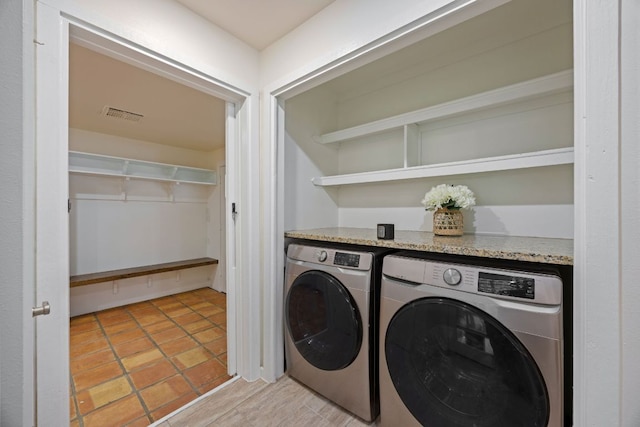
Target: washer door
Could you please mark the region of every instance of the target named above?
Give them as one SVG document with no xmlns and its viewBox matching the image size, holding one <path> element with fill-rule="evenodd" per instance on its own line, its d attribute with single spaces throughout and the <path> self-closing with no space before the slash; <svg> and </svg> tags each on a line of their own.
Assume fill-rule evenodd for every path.
<svg viewBox="0 0 640 427">
<path fill-rule="evenodd" d="M 389 373 L 398 394 L 408 409 L 422 425 L 492 427 L 547 426 L 550 406 L 545 384 L 537 365 L 527 350 L 512 333 L 490 315 L 464 302 L 442 298 L 423 298 L 405 305 L 393 317 L 387 329 L 384 349 Z"/>
<path fill-rule="evenodd" d="M 362 335 L 363 327 L 357 305 L 348 291 L 340 281 L 331 275 L 321 271 L 312 270 L 299 275 L 291 286 L 286 299 L 285 313 L 287 329 L 295 346 L 302 356 L 312 365 L 323 370 L 341 370 L 351 364 L 358 354 L 362 343 Z"/>
</svg>

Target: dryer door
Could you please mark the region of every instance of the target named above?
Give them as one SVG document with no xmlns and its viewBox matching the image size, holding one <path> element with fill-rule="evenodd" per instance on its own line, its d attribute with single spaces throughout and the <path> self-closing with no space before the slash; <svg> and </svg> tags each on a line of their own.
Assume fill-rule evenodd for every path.
<svg viewBox="0 0 640 427">
<path fill-rule="evenodd" d="M 422 425 L 445 426 L 472 426 L 495 427 L 535 426 L 546 427 L 549 417 L 549 400 L 543 378 L 533 358 L 516 337 L 492 316 L 464 302 L 443 298 L 423 298 L 404 305 L 393 317 L 386 332 L 384 349 L 389 373 L 398 394 L 408 409 Z"/>
<path fill-rule="evenodd" d="M 296 278 L 290 288 L 286 299 L 285 314 L 288 332 L 299 353 L 312 365 L 322 370 L 339 370 L 351 364 L 358 354 L 362 343 L 362 335 L 363 327 L 359 311 L 355 302 L 345 286 L 337 279 L 328 273 L 312 270 L 303 273 Z"/>
</svg>

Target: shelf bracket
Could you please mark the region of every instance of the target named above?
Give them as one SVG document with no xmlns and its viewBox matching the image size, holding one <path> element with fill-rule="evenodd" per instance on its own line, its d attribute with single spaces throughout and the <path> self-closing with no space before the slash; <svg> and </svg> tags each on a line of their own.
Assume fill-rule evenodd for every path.
<svg viewBox="0 0 640 427">
<path fill-rule="evenodd" d="M 168 185 L 168 191 L 169 201 L 171 202 L 175 202 L 175 188 L 180 185 L 180 182 L 178 181 L 174 181 L 176 182 L 170 182 Z"/>
<path fill-rule="evenodd" d="M 416 124 L 408 124 L 404 126 L 404 168 L 418 166 L 421 164 L 421 146 L 419 126 Z"/>
<path fill-rule="evenodd" d="M 124 177 L 123 179 L 121 192 L 122 194 L 122 198 L 125 203 L 128 199 L 128 195 L 127 193 L 130 180 L 130 178 L 128 177 Z"/>
</svg>

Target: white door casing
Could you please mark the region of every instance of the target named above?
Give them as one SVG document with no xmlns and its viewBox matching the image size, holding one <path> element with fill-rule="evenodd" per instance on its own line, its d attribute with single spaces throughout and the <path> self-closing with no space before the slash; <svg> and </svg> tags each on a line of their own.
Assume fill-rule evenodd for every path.
<svg viewBox="0 0 640 427">
<path fill-rule="evenodd" d="M 226 159 L 231 171 L 227 178 L 228 190 L 225 198 L 228 210 L 233 200 L 240 200 L 252 182 L 241 184 L 241 175 L 246 156 L 238 155 L 240 135 L 250 133 L 242 128 L 249 125 L 248 114 L 250 93 L 226 84 L 118 37 L 75 19 L 55 8 L 41 3 L 37 3 L 37 48 L 36 83 L 37 87 L 36 160 L 36 228 L 36 301 L 50 301 L 52 314 L 37 318 L 36 357 L 36 417 L 41 426 L 69 425 L 69 229 L 67 208 L 68 192 L 68 53 L 70 40 L 113 57 L 156 73 L 227 101 L 227 138 Z M 254 311 L 244 317 L 241 301 L 236 301 L 236 274 L 228 274 L 228 373 L 252 377 L 259 367 L 236 363 L 236 359 L 243 357 L 243 352 L 260 352 L 254 342 L 249 341 L 250 334 L 236 334 L 236 318 L 246 318 L 245 328 L 255 328 L 258 314 Z M 234 261 L 234 271 L 243 269 L 241 251 L 248 245 L 235 239 L 240 230 L 232 224 L 227 224 L 227 267 Z M 245 224 L 251 222 L 255 216 L 247 215 Z M 246 293 L 256 292 L 247 288 Z"/>
<path fill-rule="evenodd" d="M 69 425 L 69 225 L 67 208 L 68 192 L 68 41 L 68 26 L 63 24 L 58 11 L 46 5 L 37 3 L 36 91 L 36 301 L 48 301 L 51 306 L 51 314 L 36 318 L 36 423 L 42 426 Z"/>
<path fill-rule="evenodd" d="M 226 233 L 227 209 L 226 202 L 227 198 L 226 181 L 226 165 L 222 165 L 218 168 L 219 184 L 221 186 L 220 195 L 221 199 L 220 206 L 220 248 L 221 248 L 218 267 L 220 270 L 219 274 L 220 284 L 220 291 L 227 293 L 226 276 L 227 267 L 226 262 L 227 258 L 226 253 Z"/>
<path fill-rule="evenodd" d="M 237 257 L 236 244 L 238 241 L 236 222 L 231 213 L 228 221 L 223 222 L 226 232 L 225 268 L 227 299 L 227 314 L 228 318 L 227 333 L 227 337 L 232 337 L 236 337 L 238 329 L 235 318 L 235 310 L 230 310 L 233 301 L 237 301 L 236 288 L 233 284 L 235 284 L 237 279 L 236 261 Z M 225 151 L 225 160 L 226 164 L 232 171 L 237 165 L 237 149 L 231 149 L 229 141 L 237 141 L 238 124 L 236 118 L 236 109 L 234 104 L 227 103 L 225 112 L 226 116 L 226 131 L 227 148 Z M 237 344 L 237 340 L 231 340 L 227 338 L 228 344 L 228 357 L 227 368 L 230 375 L 238 372 L 237 365 L 238 348 Z M 225 176 L 224 201 L 224 209 L 229 213 L 231 212 L 233 201 L 237 192 L 236 186 L 234 181 L 229 179 Z"/>
</svg>

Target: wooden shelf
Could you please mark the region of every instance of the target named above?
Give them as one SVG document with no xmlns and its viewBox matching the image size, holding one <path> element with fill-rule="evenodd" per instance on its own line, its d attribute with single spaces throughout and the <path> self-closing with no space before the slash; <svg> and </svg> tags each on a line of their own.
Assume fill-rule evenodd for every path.
<svg viewBox="0 0 640 427">
<path fill-rule="evenodd" d="M 217 180 L 216 172 L 212 170 L 167 164 L 143 161 L 109 156 L 69 151 L 69 172 L 74 173 L 102 176 L 110 176 L 161 181 L 179 183 L 184 183 L 206 185 L 215 185 Z"/>
<path fill-rule="evenodd" d="M 70 278 L 70 287 L 75 287 L 130 278 L 185 269 L 198 267 L 202 266 L 218 264 L 218 260 L 211 258 L 200 258 L 194 259 L 167 263 L 152 265 L 123 269 L 95 273 L 72 276 Z"/>
<path fill-rule="evenodd" d="M 402 168 L 350 174 L 319 177 L 312 178 L 313 185 L 321 186 L 332 186 L 368 183 L 388 181 L 476 173 L 548 166 L 566 164 L 572 164 L 574 160 L 573 147 L 556 149 L 502 156 L 430 165 L 409 167 Z"/>
<path fill-rule="evenodd" d="M 401 128 L 408 125 L 419 124 L 434 120 L 525 100 L 568 90 L 573 87 L 573 70 L 568 70 L 549 75 L 452 101 L 403 114 L 324 134 L 315 138 L 316 142 L 324 144 L 343 142 L 353 139 Z"/>
</svg>

